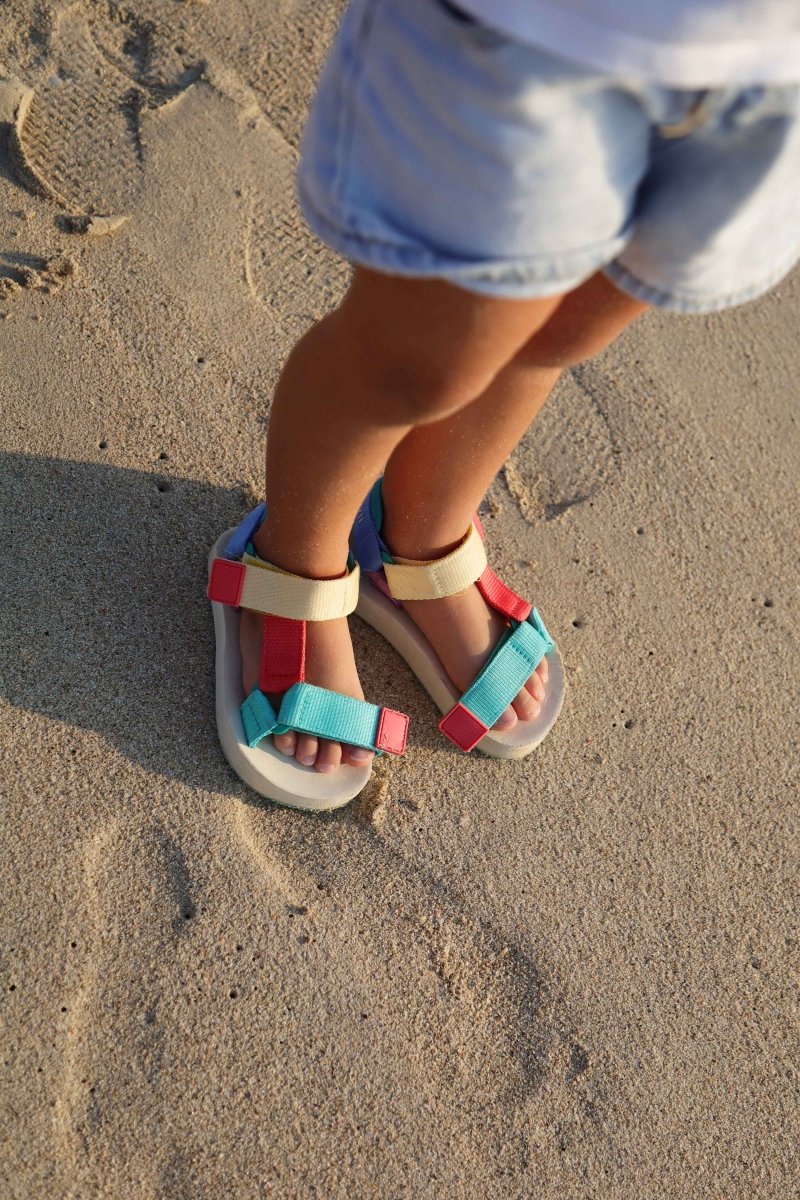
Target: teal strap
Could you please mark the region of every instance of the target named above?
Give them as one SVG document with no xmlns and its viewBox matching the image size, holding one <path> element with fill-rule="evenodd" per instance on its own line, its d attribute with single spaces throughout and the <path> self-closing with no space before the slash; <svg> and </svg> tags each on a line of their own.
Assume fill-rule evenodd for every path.
<svg viewBox="0 0 800 1200">
<path fill-rule="evenodd" d="M 285 732 L 280 726 L 273 707 L 256 685 L 252 690 L 241 706 L 241 712 L 244 729 L 248 744 L 252 749 L 266 736 L 275 732 Z"/>
<path fill-rule="evenodd" d="M 460 703 L 479 719 L 488 729 L 492 727 L 524 685 L 544 656 L 554 645 L 537 610 L 533 609 L 527 621 L 517 624 L 501 641 L 490 659 L 461 698 Z"/>
<path fill-rule="evenodd" d="M 280 709 L 279 719 L 281 724 L 291 729 L 348 744 L 374 750 L 381 710 L 379 706 L 304 682 L 295 683 L 285 694 Z"/>
</svg>

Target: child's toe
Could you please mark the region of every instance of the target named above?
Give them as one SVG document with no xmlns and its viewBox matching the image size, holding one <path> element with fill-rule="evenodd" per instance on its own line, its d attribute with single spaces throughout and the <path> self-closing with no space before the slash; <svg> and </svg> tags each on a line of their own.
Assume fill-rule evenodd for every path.
<svg viewBox="0 0 800 1200">
<path fill-rule="evenodd" d="M 292 758 L 295 754 L 297 737 L 294 731 L 289 731 L 283 734 L 276 734 L 274 737 L 274 742 L 277 749 L 283 754 Z"/>
<path fill-rule="evenodd" d="M 509 706 L 500 716 L 493 727 L 496 731 L 506 731 L 512 728 L 517 722 L 517 715 L 513 708 Z"/>
<path fill-rule="evenodd" d="M 544 701 L 545 695 L 545 688 L 540 676 L 535 671 L 525 685 L 525 690 L 540 704 Z"/>
<path fill-rule="evenodd" d="M 546 657 L 544 657 L 538 665 L 536 669 L 536 673 L 544 684 L 546 684 L 549 676 L 549 665 Z"/>
<path fill-rule="evenodd" d="M 327 774 L 337 769 L 341 762 L 342 756 L 342 748 L 340 743 L 326 739 L 320 739 L 314 765 L 316 770 Z"/>
<path fill-rule="evenodd" d="M 540 712 L 540 704 L 525 687 L 518 694 L 512 703 L 512 706 L 518 718 L 523 721 L 533 721 Z"/>
<path fill-rule="evenodd" d="M 361 767 L 366 765 L 373 759 L 374 755 L 372 751 L 364 748 L 346 745 L 342 748 L 343 752 L 343 760 L 355 767 Z"/>
<path fill-rule="evenodd" d="M 314 736 L 307 734 L 302 734 L 298 736 L 295 754 L 296 760 L 303 765 L 310 766 L 314 765 L 316 759 L 318 747 L 318 739 Z"/>
</svg>

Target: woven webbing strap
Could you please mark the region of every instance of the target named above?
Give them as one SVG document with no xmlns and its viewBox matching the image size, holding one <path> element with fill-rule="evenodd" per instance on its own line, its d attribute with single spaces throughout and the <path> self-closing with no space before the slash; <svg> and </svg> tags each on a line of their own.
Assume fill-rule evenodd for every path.
<svg viewBox="0 0 800 1200">
<path fill-rule="evenodd" d="M 458 748 L 468 752 L 477 745 L 524 685 L 542 659 L 555 646 L 537 610 L 533 609 L 528 620 L 511 626 L 488 661 L 458 702 L 440 719 L 439 728 Z"/>
<path fill-rule="evenodd" d="M 242 563 L 217 558 L 212 565 L 208 594 L 211 600 L 294 620 L 321 621 L 347 616 L 356 609 L 359 591 L 359 568 L 357 564 L 343 577 L 330 580 L 313 580 L 289 574 L 246 554 Z"/>
<path fill-rule="evenodd" d="M 314 580 L 290 574 L 246 553 L 242 558 L 247 570 L 240 607 L 297 620 L 320 621 L 348 616 L 357 607 L 359 592 L 359 568 L 357 564 L 341 578 L 328 580 Z"/>
<path fill-rule="evenodd" d="M 461 592 L 480 578 L 487 565 L 487 560 L 483 542 L 475 525 L 471 524 L 462 542 L 449 554 L 439 559 L 423 562 L 399 559 L 384 564 L 384 570 L 392 597 L 397 600 L 420 600 L 435 599 Z"/>
<path fill-rule="evenodd" d="M 399 755 L 404 752 L 409 718 L 404 714 L 303 682 L 297 682 L 285 693 L 278 715 L 258 687 L 254 687 L 240 708 L 247 743 L 252 749 L 269 734 L 285 732 L 290 729 L 374 750 Z"/>
</svg>

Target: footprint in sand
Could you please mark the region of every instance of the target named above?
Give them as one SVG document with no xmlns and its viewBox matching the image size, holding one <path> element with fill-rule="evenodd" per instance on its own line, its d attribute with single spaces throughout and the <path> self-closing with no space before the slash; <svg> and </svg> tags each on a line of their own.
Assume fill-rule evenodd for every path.
<svg viewBox="0 0 800 1200">
<path fill-rule="evenodd" d="M 325 3 L 315 0 L 284 0 L 261 7 L 259 36 L 241 48 L 238 70 L 254 89 L 261 108 L 270 121 L 292 147 L 299 147 L 306 111 L 311 102 L 319 74 L 345 6 L 345 0 L 329 0 Z"/>
<path fill-rule="evenodd" d="M 141 127 L 142 112 L 164 102 L 196 77 L 181 64 L 174 65 L 177 73 L 172 86 L 148 79 L 140 52 L 122 55 L 119 62 L 106 45 L 99 49 L 96 32 L 76 9 L 69 9 L 58 22 L 51 40 L 48 77 L 20 106 L 12 142 L 14 164 L 21 181 L 33 191 L 46 196 L 68 208 L 91 212 L 120 212 L 129 209 L 142 178 L 144 154 Z M 121 69 L 129 59 L 130 71 Z"/>
<path fill-rule="evenodd" d="M 194 967 L 192 932 L 206 900 L 176 839 L 155 821 L 141 824 L 114 819 L 99 827 L 82 846 L 82 881 L 77 905 L 64 913 L 64 942 L 72 947 L 64 975 L 61 1035 L 61 1071 L 54 1102 L 54 1148 L 59 1174 L 72 1191 L 53 1189 L 53 1195 L 129 1195 L 128 1165 L 108 1149 L 125 1123 L 142 1079 L 149 1097 L 139 1116 L 144 1132 L 134 1168 L 149 1184 L 146 1194 L 164 1194 L 154 1181 L 159 1168 L 150 1151 L 155 1128 L 164 1124 L 168 1113 L 162 1090 L 162 1072 L 170 1070 L 166 1058 L 176 1053 L 160 1018 L 164 1003 L 184 1009 Z M 177 963 L 179 1002 L 175 1005 L 175 984 L 169 970 Z"/>
<path fill-rule="evenodd" d="M 245 277 L 251 296 L 279 322 L 296 336 L 336 306 L 344 292 L 350 275 L 349 265 L 336 256 L 313 236 L 304 221 L 294 198 L 293 163 L 281 187 L 268 187 L 252 196 L 249 222 L 245 233 Z"/>
<path fill-rule="evenodd" d="M 541 519 L 555 519 L 571 508 L 590 500 L 614 479 L 619 470 L 620 445 L 607 413 L 606 398 L 601 395 L 590 373 L 583 371 L 580 375 L 570 374 L 563 378 L 554 394 L 513 454 L 504 471 L 505 482 L 523 517 L 531 523 Z"/>
</svg>

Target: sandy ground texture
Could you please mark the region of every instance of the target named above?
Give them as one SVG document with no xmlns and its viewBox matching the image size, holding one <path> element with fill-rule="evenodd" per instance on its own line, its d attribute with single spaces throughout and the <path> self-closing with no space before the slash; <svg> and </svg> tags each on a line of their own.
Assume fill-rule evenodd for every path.
<svg viewBox="0 0 800 1200">
<path fill-rule="evenodd" d="M 317 0 L 49 4 L 7 0 L 0 8 L 0 332 L 2 943 L 3 1062 L 0 1193 L 11 1200 L 300 1197 L 781 1200 L 797 1194 L 797 691 L 798 276 L 757 304 L 710 320 L 650 315 L 604 357 L 571 374 L 494 486 L 484 512 L 495 568 L 536 598 L 569 663 L 569 701 L 553 736 L 523 765 L 461 757 L 436 735 L 433 707 L 377 635 L 353 622 L 367 693 L 412 713 L 413 741 L 403 761 L 381 761 L 373 787 L 347 811 L 316 819 L 262 804 L 231 775 L 216 742 L 212 711 L 212 632 L 203 586 L 207 548 L 258 490 L 269 394 L 291 342 L 342 293 L 348 271 L 309 237 L 293 205 L 292 182 L 301 122 L 338 12 Z"/>
</svg>

